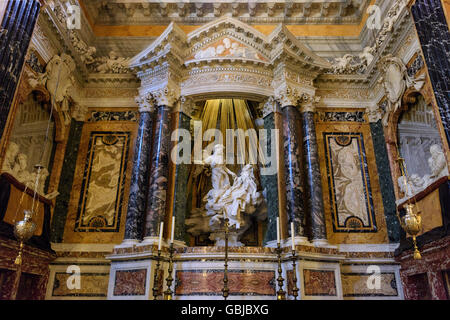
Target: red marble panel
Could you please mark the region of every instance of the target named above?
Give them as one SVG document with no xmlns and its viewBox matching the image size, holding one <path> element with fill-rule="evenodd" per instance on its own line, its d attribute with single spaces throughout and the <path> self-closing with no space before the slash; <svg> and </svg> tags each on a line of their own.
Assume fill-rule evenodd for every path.
<svg viewBox="0 0 450 320">
<path fill-rule="evenodd" d="M 114 290 L 114 296 L 145 295 L 146 278 L 147 270 L 145 269 L 140 269 L 138 270 L 124 270 L 116 271 Z"/>
<path fill-rule="evenodd" d="M 222 295 L 224 273 L 220 270 L 197 270 L 195 271 L 180 271 L 176 273 L 176 282 L 175 295 Z M 234 270 L 228 272 L 228 286 L 230 291 L 229 295 L 264 295 L 271 296 L 275 295 L 275 286 L 274 279 L 276 274 L 272 271 L 262 271 Z"/>
<path fill-rule="evenodd" d="M 46 288 L 49 275 L 49 263 L 57 257 L 49 252 L 26 245 L 24 246 L 23 256 L 22 271 L 23 277 L 22 281 L 28 292 L 27 299 L 36 300 L 41 300 L 45 298 Z M 0 265 L 1 275 L 0 300 L 6 300 L 11 299 L 12 291 L 17 268 L 14 262 L 18 252 L 18 245 L 17 241 L 1 237 L 0 238 Z M 33 277 L 35 281 L 26 281 L 27 278 Z M 21 296 L 17 296 L 18 300 Z"/>
<path fill-rule="evenodd" d="M 444 300 L 449 299 L 445 285 L 445 280 L 443 272 L 450 269 L 450 236 L 438 240 L 427 244 L 420 248 L 422 256 L 422 260 L 414 260 L 411 251 L 405 252 L 395 259 L 402 264 L 400 272 L 404 291 L 405 299 L 410 300 L 425 300 L 429 299 L 438 300 Z"/>
<path fill-rule="evenodd" d="M 335 275 L 334 271 L 314 270 L 304 269 L 303 274 L 304 278 L 305 296 L 336 296 L 337 294 L 335 279 Z"/>
</svg>

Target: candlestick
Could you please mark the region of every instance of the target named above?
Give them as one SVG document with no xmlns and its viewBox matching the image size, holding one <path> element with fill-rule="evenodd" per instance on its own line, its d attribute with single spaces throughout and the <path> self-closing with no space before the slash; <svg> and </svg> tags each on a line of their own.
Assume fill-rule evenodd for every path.
<svg viewBox="0 0 450 320">
<path fill-rule="evenodd" d="M 158 251 L 160 251 L 161 250 L 162 242 L 163 228 L 164 222 L 161 222 L 160 227 L 159 242 L 158 247 Z"/>
<path fill-rule="evenodd" d="M 175 216 L 172 217 L 172 221 L 171 236 L 171 244 L 172 244 L 174 240 L 174 236 L 175 222 Z"/>
<path fill-rule="evenodd" d="M 280 244 L 281 243 L 278 243 L 276 251 L 277 252 L 278 262 L 278 273 L 279 275 L 277 279 L 279 289 L 277 292 L 277 300 L 286 300 L 286 293 L 283 289 L 284 278 L 282 276 L 281 257 L 282 250 Z"/>
<path fill-rule="evenodd" d="M 279 218 L 278 216 L 276 220 L 277 230 L 277 242 L 279 245 L 280 241 L 280 229 Z"/>
<path fill-rule="evenodd" d="M 292 252 L 293 276 L 293 286 L 294 286 L 292 290 L 293 292 L 294 300 L 297 300 L 298 292 L 299 290 L 297 286 L 296 265 L 296 252 L 294 249 Z"/>
<path fill-rule="evenodd" d="M 295 235 L 294 222 L 291 222 L 291 233 L 292 247 L 292 251 L 295 251 L 295 240 L 294 242 Z"/>
<path fill-rule="evenodd" d="M 173 270 L 173 254 L 174 250 L 173 243 L 174 242 L 170 243 L 169 252 L 169 259 L 168 276 L 166 279 L 167 285 L 167 289 L 164 294 L 165 301 L 166 300 L 172 300 L 172 296 L 173 292 L 171 289 L 171 287 L 173 280 L 174 280 L 172 276 Z"/>
<path fill-rule="evenodd" d="M 154 273 L 154 278 L 153 291 L 152 289 L 153 293 L 154 300 L 157 300 L 159 288 L 158 287 L 158 274 L 160 265 L 161 255 L 161 250 L 158 250 L 157 262 L 156 267 Z"/>
<path fill-rule="evenodd" d="M 224 222 L 225 242 L 225 250 L 224 271 L 224 276 L 223 280 L 224 286 L 222 290 L 224 299 L 226 301 L 229 295 L 228 280 L 228 245 L 229 219 L 227 218 L 226 211 L 224 214 Z"/>
</svg>

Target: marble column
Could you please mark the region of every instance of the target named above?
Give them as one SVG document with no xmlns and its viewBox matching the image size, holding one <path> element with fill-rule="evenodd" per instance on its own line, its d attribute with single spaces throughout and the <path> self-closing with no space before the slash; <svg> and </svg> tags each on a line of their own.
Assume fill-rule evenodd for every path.
<svg viewBox="0 0 450 320">
<path fill-rule="evenodd" d="M 21 1 L 19 0 L 11 0 L 7 2 L 3 19 L 0 28 L 0 136 L 2 136 L 8 118 L 9 112 L 19 81 L 25 58 L 34 29 L 41 6 L 40 1 L 36 0 Z"/>
<path fill-rule="evenodd" d="M 83 125 L 84 127 L 84 121 L 79 121 L 73 118 L 71 122 L 64 155 L 64 161 L 60 176 L 58 189 L 59 195 L 56 199 L 54 210 L 51 222 L 51 230 L 50 234 L 51 242 L 59 243 L 63 241 L 63 237 L 72 189 L 76 166 L 77 157 L 81 140 Z"/>
<path fill-rule="evenodd" d="M 138 133 L 135 146 L 134 157 L 129 196 L 124 239 L 123 243 L 138 243 L 143 237 L 146 203 L 148 191 L 148 186 L 152 140 L 152 136 L 154 108 L 153 102 L 151 96 L 137 98 L 136 101 L 139 105 L 139 109 L 140 115 Z"/>
<path fill-rule="evenodd" d="M 426 62 L 434 93 L 437 102 L 448 143 L 450 143 L 450 62 L 448 54 L 450 51 L 450 33 L 441 0 L 416 0 L 411 9 L 424 57 Z"/>
<path fill-rule="evenodd" d="M 318 149 L 314 119 L 314 98 L 305 95 L 306 99 L 302 100 L 301 110 L 303 134 L 303 147 L 306 173 L 305 176 L 306 181 L 305 185 L 306 189 L 305 196 L 306 194 L 307 221 L 310 227 L 310 235 L 313 241 L 318 243 L 322 242 L 326 244 L 327 240 L 325 218 L 323 202 L 323 195 L 320 169 L 319 164 L 319 160 Z"/>
<path fill-rule="evenodd" d="M 280 203 L 279 202 L 278 177 L 278 170 L 276 174 L 270 175 L 261 174 L 261 183 L 267 206 L 267 227 L 263 241 L 264 245 L 266 245 L 272 241 L 276 241 L 277 237 L 276 224 L 276 220 L 280 213 L 279 210 Z M 273 158 L 273 155 L 271 154 L 272 146 L 278 142 L 276 141 L 272 141 L 272 130 L 281 129 L 276 127 L 276 119 L 278 110 L 276 101 L 271 97 L 261 105 L 263 114 L 264 128 L 266 131 L 266 141 L 260 141 L 260 143 L 265 145 L 269 158 Z M 271 166 L 275 165 L 278 169 L 279 165 L 270 163 Z M 273 150 L 277 150 L 276 146 Z"/>
<path fill-rule="evenodd" d="M 157 110 L 155 124 L 155 128 L 151 158 L 151 162 L 150 181 L 148 189 L 147 204 L 145 222 L 145 226 L 144 241 L 149 242 L 154 242 L 158 236 L 160 222 L 164 221 L 166 213 L 169 170 L 171 134 L 170 130 L 171 114 L 170 110 L 174 105 L 175 101 L 173 92 L 167 89 L 163 89 L 152 94 L 156 99 Z"/>
<path fill-rule="evenodd" d="M 390 243 L 397 243 L 401 241 L 402 229 L 397 217 L 396 199 L 390 166 L 389 157 L 384 134 L 380 111 L 378 109 L 374 110 L 369 109 L 366 111 L 370 125 L 375 157 L 379 179 L 384 211 L 386 222 L 388 237 Z"/>
<path fill-rule="evenodd" d="M 285 172 L 286 196 L 286 211 L 289 225 L 294 221 L 296 236 L 302 237 L 306 237 L 305 226 L 305 208 L 304 199 L 305 195 L 304 184 L 304 171 L 302 163 L 302 133 L 301 116 L 297 107 L 298 103 L 298 96 L 289 92 L 278 100 L 281 104 L 283 119 L 283 141 Z"/>
<path fill-rule="evenodd" d="M 190 164 L 188 163 L 178 163 L 174 165 L 174 173 L 172 191 L 173 189 L 172 215 L 175 216 L 175 220 L 174 239 L 183 243 L 186 243 L 186 231 L 185 220 L 188 208 L 188 200 L 187 183 L 188 183 Z M 173 119 L 176 124 L 175 129 L 190 131 L 191 117 L 194 106 L 192 99 L 185 97 L 181 97 L 179 106 L 173 114 Z M 182 155 L 179 154 L 180 150 L 178 148 L 177 157 Z M 182 143 L 186 141 L 178 141 Z"/>
</svg>

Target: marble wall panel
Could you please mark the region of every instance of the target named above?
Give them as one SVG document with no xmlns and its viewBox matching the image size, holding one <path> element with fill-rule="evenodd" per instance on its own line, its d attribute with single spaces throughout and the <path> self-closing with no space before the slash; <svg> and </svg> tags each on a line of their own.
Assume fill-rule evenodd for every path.
<svg viewBox="0 0 450 320">
<path fill-rule="evenodd" d="M 356 297 L 398 297 L 399 293 L 397 288 L 396 277 L 395 272 L 380 273 L 380 288 L 376 290 L 370 289 L 367 284 L 369 279 L 370 275 L 362 273 L 342 273 L 341 276 L 343 290 L 345 298 Z"/>
<path fill-rule="evenodd" d="M 223 287 L 223 270 L 215 270 L 211 269 L 201 270 L 184 270 L 176 272 L 175 296 L 199 296 L 203 295 L 210 296 L 221 296 Z M 274 296 L 276 291 L 275 280 L 275 272 L 263 270 L 230 270 L 228 273 L 228 284 L 230 296 Z"/>
<path fill-rule="evenodd" d="M 316 125 L 316 130 L 319 152 L 320 165 L 322 174 L 322 181 L 328 241 L 332 243 L 386 243 L 388 240 L 386 222 L 375 154 L 369 123 L 351 122 L 323 122 L 319 120 Z M 364 196 L 361 201 L 366 209 L 362 211 L 366 217 L 361 229 L 356 223 L 357 228 L 345 230 L 340 222 L 334 219 L 339 212 L 339 198 L 335 198 L 335 187 L 340 188 L 345 192 L 349 186 L 355 188 L 353 196 L 359 194 Z M 353 150 L 346 158 L 344 152 L 341 158 L 345 158 L 342 163 L 345 166 L 334 165 L 335 171 L 329 161 L 333 158 L 339 160 L 339 152 L 333 156 L 330 152 L 330 141 L 334 140 L 332 147 L 335 151 L 344 150 L 345 145 L 340 146 L 333 137 L 340 137 L 341 142 L 347 142 L 349 149 Z M 360 182 L 356 183 L 351 179 L 343 179 L 335 181 L 336 177 L 346 178 L 344 173 L 353 170 L 359 173 L 358 178 Z M 345 167 L 347 158 L 354 161 Z"/>
<path fill-rule="evenodd" d="M 328 184 L 330 195 L 330 205 L 332 209 L 333 232 L 373 232 L 377 230 L 373 209 L 373 205 L 364 144 L 361 133 L 341 133 L 323 132 L 324 143 L 326 147 L 325 154 L 327 165 Z"/>
<path fill-rule="evenodd" d="M 72 274 L 64 272 L 56 272 L 54 276 L 52 291 L 52 298 L 74 297 L 81 298 L 91 297 L 102 298 L 106 297 L 107 290 L 108 286 L 109 274 L 107 273 L 80 273 L 80 289 L 68 289 L 67 282 Z"/>
<path fill-rule="evenodd" d="M 305 290 L 304 295 L 309 296 L 324 296 L 322 297 L 331 296 L 337 296 L 337 290 L 334 271 L 323 270 L 303 269 L 303 276 L 304 286 Z"/>
<path fill-rule="evenodd" d="M 138 269 L 136 270 L 119 270 L 115 272 L 114 296 L 136 296 L 145 295 L 145 287 L 146 281 L 147 269 Z"/>
<path fill-rule="evenodd" d="M 116 233 L 119 229 L 120 217 L 123 212 L 121 207 L 124 195 L 123 193 L 125 174 L 128 163 L 128 157 L 130 146 L 130 132 L 116 131 L 92 131 L 90 134 L 90 140 L 86 160 L 82 186 L 75 228 L 75 232 L 84 232 L 95 231 L 106 232 L 111 231 Z"/>
<path fill-rule="evenodd" d="M 130 121 L 86 122 L 83 128 L 74 177 L 66 222 L 64 232 L 64 242 L 73 243 L 120 243 L 123 239 L 127 205 L 132 166 L 130 164 L 133 158 L 133 148 L 137 130 L 137 122 Z"/>
<path fill-rule="evenodd" d="M 57 257 L 52 253 L 38 249 L 28 245 L 25 245 L 23 255 L 22 273 L 36 277 L 36 281 L 28 288 L 32 291 L 31 294 L 27 294 L 28 298 L 34 300 L 40 300 L 44 299 L 49 275 L 49 263 Z M 16 266 L 14 263 L 17 253 L 18 243 L 13 240 L 0 237 L 0 268 L 3 277 L 3 285 L 0 289 L 0 300 L 9 300 L 12 292 L 11 292 L 15 275 Z"/>
</svg>

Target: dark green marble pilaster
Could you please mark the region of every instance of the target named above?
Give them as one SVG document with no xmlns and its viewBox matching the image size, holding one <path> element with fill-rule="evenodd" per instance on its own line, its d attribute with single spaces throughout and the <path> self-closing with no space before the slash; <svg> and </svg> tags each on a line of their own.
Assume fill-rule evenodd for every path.
<svg viewBox="0 0 450 320">
<path fill-rule="evenodd" d="M 64 157 L 64 162 L 60 177 L 60 180 L 58 188 L 59 195 L 56 199 L 56 202 L 51 224 L 51 237 L 50 235 L 51 242 L 62 242 L 64 230 L 73 182 L 75 172 L 78 153 L 84 122 L 79 122 L 72 119 L 72 120 Z"/>
<path fill-rule="evenodd" d="M 175 177 L 174 195 L 173 202 L 173 214 L 175 217 L 175 227 L 174 236 L 175 240 L 182 241 L 186 242 L 187 240 L 185 221 L 187 210 L 187 199 L 188 195 L 187 188 L 189 173 L 189 164 L 182 163 L 177 165 L 176 164 Z M 183 113 L 180 112 L 178 115 L 178 129 L 184 129 L 189 131 L 191 118 Z"/>
<path fill-rule="evenodd" d="M 394 188 L 386 145 L 382 124 L 381 125 L 381 120 L 376 123 L 370 123 L 375 155 L 381 191 L 384 210 L 389 240 L 392 243 L 399 243 L 401 236 L 401 228 L 396 215 L 396 208 Z"/>
<path fill-rule="evenodd" d="M 267 205 L 267 220 L 268 218 L 267 228 L 266 232 L 264 236 L 264 246 L 269 242 L 277 239 L 276 223 L 276 219 L 279 215 L 278 178 L 278 174 L 273 175 L 261 175 L 261 181 L 262 187 L 264 191 L 265 198 Z M 275 130 L 275 113 L 271 113 L 264 118 L 264 129 L 267 130 L 267 149 L 270 156 L 272 142 L 271 139 L 271 130 Z"/>
</svg>

